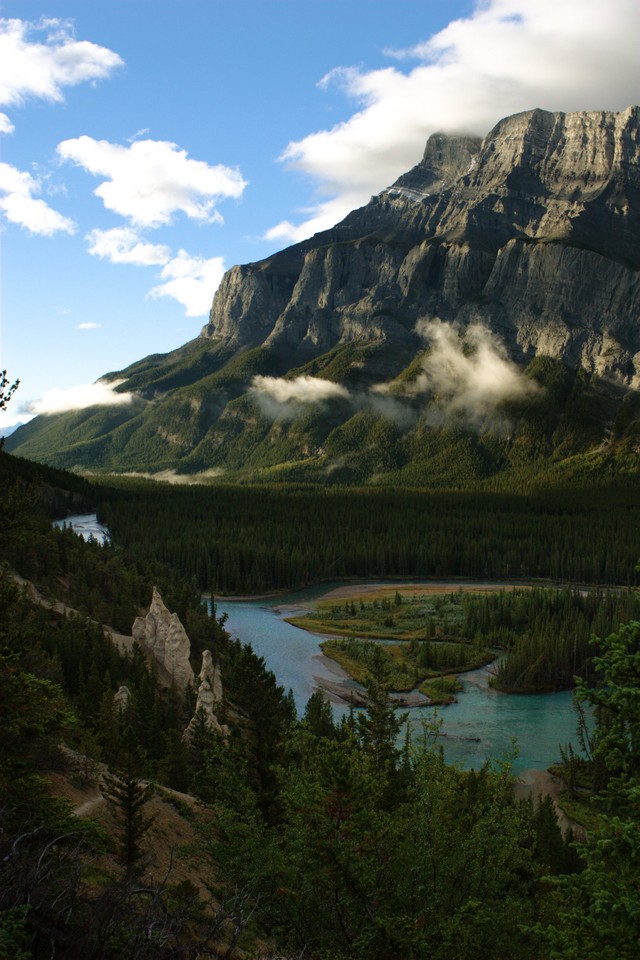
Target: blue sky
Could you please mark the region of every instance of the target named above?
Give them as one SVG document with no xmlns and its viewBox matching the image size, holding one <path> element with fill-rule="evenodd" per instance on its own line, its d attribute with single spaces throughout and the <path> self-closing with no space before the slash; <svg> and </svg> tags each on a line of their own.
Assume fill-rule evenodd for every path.
<svg viewBox="0 0 640 960">
<path fill-rule="evenodd" d="M 437 130 L 486 132 L 503 116 L 537 106 L 552 110 L 621 109 L 640 101 L 640 4 L 635 0 L 174 0 L 4 1 L 0 7 L 0 366 L 22 382 L 0 426 L 0 430 L 33 414 L 111 399 L 93 381 L 146 355 L 174 349 L 200 332 L 222 272 L 234 264 L 257 260 L 340 219 L 419 161 L 427 135 Z"/>
</svg>

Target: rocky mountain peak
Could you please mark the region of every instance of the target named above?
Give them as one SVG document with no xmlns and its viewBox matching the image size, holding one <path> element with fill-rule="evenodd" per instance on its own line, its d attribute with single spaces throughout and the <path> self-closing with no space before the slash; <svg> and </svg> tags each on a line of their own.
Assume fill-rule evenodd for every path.
<svg viewBox="0 0 640 960">
<path fill-rule="evenodd" d="M 410 171 L 402 176 L 389 188 L 388 193 L 398 192 L 416 200 L 422 199 L 432 194 L 441 192 L 473 169 L 482 144 L 481 138 L 472 136 L 455 136 L 442 133 L 435 133 L 428 138 L 422 160 Z"/>
<path fill-rule="evenodd" d="M 636 106 L 617 112 L 552 113 L 538 108 L 503 119 L 484 138 L 434 133 L 415 167 L 333 228 L 257 262 L 229 269 L 214 297 L 209 320 L 197 339 L 164 359 L 150 358 L 117 375 L 127 388 L 155 401 L 145 409 L 112 412 L 114 430 L 62 429 L 55 433 L 56 420 L 38 418 L 7 440 L 7 448 L 28 457 L 41 449 L 50 423 L 56 464 L 129 469 L 180 467 L 189 470 L 219 470 L 235 476 L 294 480 L 426 483 L 435 468 L 425 452 L 438 430 L 452 426 L 480 434 L 503 401 L 529 403 L 546 395 L 544 387 L 536 392 L 530 377 L 573 377 L 588 394 L 589 416 L 578 415 L 575 396 L 569 405 L 572 426 L 560 426 L 561 401 L 544 420 L 549 436 L 530 445 L 560 458 L 582 449 L 605 450 L 613 431 L 633 445 L 636 391 L 640 385 L 640 111 Z M 504 469 L 504 455 L 488 442 L 469 473 L 483 475 Z M 518 447 L 518 425 L 500 412 L 500 440 Z M 620 428 L 615 423 L 620 403 L 627 403 Z M 362 459 L 368 444 L 376 453 Z"/>
</svg>

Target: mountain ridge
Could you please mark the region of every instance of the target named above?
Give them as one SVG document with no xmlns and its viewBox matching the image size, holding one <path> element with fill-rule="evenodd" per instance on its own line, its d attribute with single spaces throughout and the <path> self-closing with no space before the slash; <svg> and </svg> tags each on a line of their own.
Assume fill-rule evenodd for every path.
<svg viewBox="0 0 640 960">
<path fill-rule="evenodd" d="M 100 469 L 196 472 L 213 469 L 232 479 L 368 482 L 448 483 L 435 461 L 458 447 L 485 464 L 470 470 L 476 481 L 510 470 L 528 445 L 533 461 L 561 462 L 570 455 L 609 456 L 613 444 L 629 468 L 637 451 L 635 398 L 640 376 L 640 107 L 618 112 L 551 113 L 536 109 L 501 120 L 486 137 L 432 135 L 417 166 L 334 227 L 258 262 L 230 268 L 214 296 L 209 320 L 197 338 L 170 354 L 150 357 L 104 379 L 124 381 L 114 389 L 137 394 L 131 407 L 101 408 L 38 419 L 8 438 L 7 449 L 61 466 Z M 566 404 L 570 395 L 591 410 L 586 419 Z M 561 403 L 551 387 L 562 377 L 567 383 Z"/>
</svg>

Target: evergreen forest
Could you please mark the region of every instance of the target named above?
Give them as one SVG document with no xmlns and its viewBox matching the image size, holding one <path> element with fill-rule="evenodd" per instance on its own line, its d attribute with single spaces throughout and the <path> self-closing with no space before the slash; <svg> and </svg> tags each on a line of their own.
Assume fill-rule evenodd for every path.
<svg viewBox="0 0 640 960">
<path fill-rule="evenodd" d="M 96 480 L 99 517 L 130 556 L 164 563 L 188 578 L 194 579 L 202 590 L 222 594 L 250 594 L 294 588 L 321 581 L 355 578 L 467 577 L 505 580 L 539 578 L 568 583 L 635 585 L 640 509 L 635 488 L 548 490 L 526 494 L 473 492 L 440 492 L 388 489 L 293 486 L 175 486 L 133 479 L 111 478 L 109 487 Z"/>
<path fill-rule="evenodd" d="M 222 957 L 261 960 L 427 960 L 516 960 L 636 960 L 640 949 L 640 622 L 635 591 L 638 509 L 630 492 L 613 491 L 605 514 L 601 494 L 561 492 L 535 497 L 422 494 L 413 492 L 148 487 L 140 483 L 97 484 L 0 454 L 0 663 L 2 694 L 0 701 L 0 960 L 191 960 Z M 374 645 L 365 672 L 365 706 L 338 722 L 320 690 L 312 696 L 302 717 L 261 658 L 226 632 L 224 619 L 201 603 L 202 590 L 250 593 L 346 576 L 403 577 L 439 576 L 560 579 L 575 589 L 524 589 L 450 601 L 460 616 L 433 615 L 433 635 L 414 641 L 417 645 L 485 639 L 507 649 L 505 687 L 542 659 L 557 636 L 572 661 L 560 683 L 575 682 L 583 754 L 559 747 L 558 766 L 573 827 L 561 830 L 552 798 L 519 799 L 508 755 L 469 772 L 444 763 L 436 717 L 410 738 L 403 734 L 403 716 L 389 704 L 389 666 Z M 194 709 L 195 691 L 163 686 L 139 648 L 124 656 L 111 642 L 104 625 L 124 633 L 147 606 L 154 584 L 188 630 L 195 664 L 202 649 L 211 649 L 224 677 L 224 737 L 199 720 L 189 738 L 183 735 Z M 51 527 L 52 516 L 94 507 L 109 525 L 113 542 L 103 546 Z M 126 710 L 115 707 L 114 697 L 124 683 L 131 693 Z M 77 801 L 99 797 L 89 812 Z M 167 853 L 161 871 L 153 866 L 161 852 Z M 527 643 L 523 623 L 534 625 Z"/>
</svg>

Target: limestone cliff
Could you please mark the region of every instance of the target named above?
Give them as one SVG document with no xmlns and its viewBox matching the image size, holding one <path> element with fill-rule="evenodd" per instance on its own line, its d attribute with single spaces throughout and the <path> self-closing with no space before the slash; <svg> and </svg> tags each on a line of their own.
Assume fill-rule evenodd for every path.
<svg viewBox="0 0 640 960">
<path fill-rule="evenodd" d="M 103 410 L 97 417 L 83 411 L 35 419 L 7 440 L 7 449 L 66 467 L 82 465 L 95 469 L 224 473 L 228 480 L 407 484 L 417 486 L 476 485 L 497 474 L 545 469 L 567 459 L 567 470 L 636 471 L 640 426 L 640 107 L 618 112 L 552 113 L 537 109 L 504 119 L 485 137 L 433 135 L 415 167 L 333 228 L 260 261 L 229 269 L 215 295 L 209 320 L 198 338 L 164 357 L 152 356 L 111 377 L 141 398 L 138 405 Z M 475 380 L 511 382 L 517 389 L 495 392 L 492 413 L 470 385 L 453 382 L 471 355 Z M 571 459 L 586 453 L 588 465 Z"/>
<path fill-rule="evenodd" d="M 565 114 L 534 110 L 502 120 L 485 138 L 432 136 L 420 164 L 334 228 L 261 262 L 231 269 L 220 284 L 203 336 L 242 346 L 267 345 L 299 362 L 350 340 L 382 340 L 395 347 L 400 357 L 417 346 L 413 331 L 417 319 L 433 317 L 467 324 L 478 320 L 499 331 L 512 355 L 523 361 L 543 352 L 585 369 L 613 374 L 632 386 L 640 385 L 640 330 L 637 321 L 640 304 L 640 110 L 636 106 L 620 113 L 597 112 Z"/>
<path fill-rule="evenodd" d="M 189 661 L 191 649 L 189 639 L 183 626 L 176 613 L 170 613 L 164 603 L 158 589 L 154 587 L 150 607 L 146 616 L 136 618 L 132 628 L 132 636 L 141 646 L 153 656 L 161 667 L 169 676 L 179 690 L 183 690 L 194 681 L 194 673 Z"/>
</svg>

